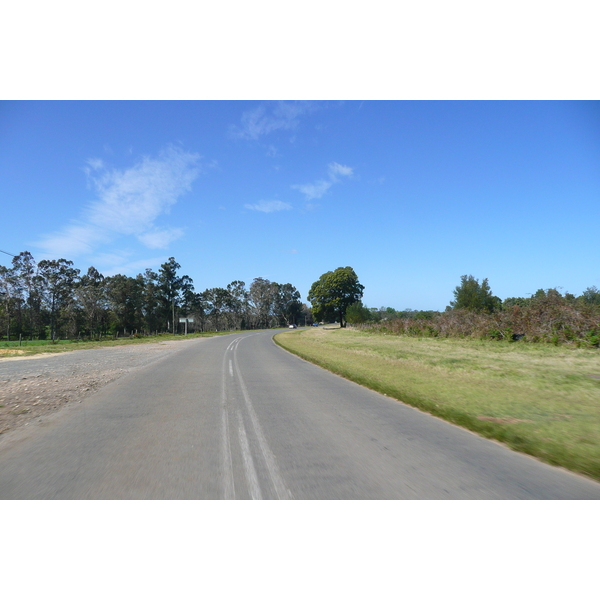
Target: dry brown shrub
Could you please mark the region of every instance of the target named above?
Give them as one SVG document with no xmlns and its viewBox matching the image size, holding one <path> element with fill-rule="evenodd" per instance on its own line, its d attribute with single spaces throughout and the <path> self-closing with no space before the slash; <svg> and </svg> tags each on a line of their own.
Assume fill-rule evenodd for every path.
<svg viewBox="0 0 600 600">
<path fill-rule="evenodd" d="M 576 300 L 569 300 L 554 290 L 549 290 L 546 296 L 532 298 L 528 306 L 514 306 L 493 313 L 475 312 L 463 309 L 449 311 L 436 314 L 430 319 L 403 318 L 384 321 L 374 324 L 365 324 L 360 328 L 398 335 L 406 335 L 422 337 L 441 337 L 491 339 L 513 341 L 514 336 L 523 336 L 524 341 L 534 342 L 563 343 L 597 347 L 600 345 L 600 306 L 587 304 Z"/>
</svg>

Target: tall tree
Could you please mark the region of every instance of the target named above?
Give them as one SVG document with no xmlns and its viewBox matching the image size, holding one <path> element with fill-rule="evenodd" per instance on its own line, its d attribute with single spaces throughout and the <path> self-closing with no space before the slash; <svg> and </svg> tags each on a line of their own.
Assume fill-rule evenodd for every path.
<svg viewBox="0 0 600 600">
<path fill-rule="evenodd" d="M 257 321 L 258 328 L 267 328 L 270 326 L 277 293 L 277 285 L 266 279 L 260 277 L 254 279 L 250 287 L 249 293 L 250 299 L 256 315 Z"/>
<path fill-rule="evenodd" d="M 222 328 L 224 329 L 221 318 L 226 312 L 230 304 L 230 295 L 227 289 L 221 288 L 213 288 L 203 291 L 203 298 L 206 303 L 207 309 L 207 313 L 213 322 L 213 326 L 217 332 Z"/>
<path fill-rule="evenodd" d="M 455 289 L 453 293 L 455 298 L 449 305 L 448 309 L 465 309 L 477 312 L 486 312 L 490 313 L 501 307 L 501 300 L 492 294 L 487 277 L 479 285 L 479 280 L 470 275 L 462 275 L 461 282 Z"/>
<path fill-rule="evenodd" d="M 85 325 L 91 336 L 100 335 L 101 325 L 104 320 L 107 307 L 107 302 L 105 280 L 104 276 L 94 267 L 90 266 L 86 274 L 82 276 L 76 286 L 76 296 L 85 317 Z"/>
<path fill-rule="evenodd" d="M 302 312 L 302 306 L 300 294 L 295 287 L 288 283 L 284 284 L 277 284 L 277 292 L 275 309 L 280 321 L 280 325 L 285 325 L 296 324 Z"/>
<path fill-rule="evenodd" d="M 162 264 L 159 270 L 158 279 L 159 285 L 167 312 L 170 307 L 171 327 L 171 331 L 175 334 L 175 314 L 177 305 L 183 294 L 193 291 L 193 281 L 188 275 L 178 276 L 177 272 L 182 266 L 175 261 L 174 257 L 170 257 L 168 261 Z"/>
<path fill-rule="evenodd" d="M 14 270 L 0 265 L 0 297 L 2 301 L 3 316 L 5 321 L 7 340 L 10 340 L 11 330 L 11 322 L 15 312 L 15 308 L 18 303 L 18 288 Z"/>
<path fill-rule="evenodd" d="M 42 260 L 38 265 L 44 288 L 45 303 L 50 314 L 50 324 L 51 340 L 55 340 L 56 334 L 61 322 L 62 312 L 67 306 L 73 297 L 74 285 L 79 274 L 79 270 L 72 267 L 73 262 L 61 258 L 57 260 Z"/>
<path fill-rule="evenodd" d="M 334 317 L 338 319 L 342 328 L 346 326 L 345 320 L 347 308 L 362 298 L 364 287 L 359 281 L 355 272 L 350 266 L 338 268 L 334 271 L 330 271 L 322 275 L 311 287 L 307 299 L 311 302 L 315 319 L 319 320 L 328 319 Z"/>
<path fill-rule="evenodd" d="M 580 299 L 585 303 L 591 305 L 600 305 L 600 290 L 594 286 L 586 288 L 580 297 Z"/>
<path fill-rule="evenodd" d="M 246 290 L 244 281 L 236 280 L 227 285 L 227 290 L 230 297 L 231 323 L 232 328 L 237 329 L 244 329 L 247 327 L 249 307 L 249 292 Z"/>
<path fill-rule="evenodd" d="M 21 299 L 23 307 L 27 315 L 26 320 L 27 324 L 26 329 L 29 335 L 30 339 L 39 334 L 41 327 L 42 279 L 39 274 L 36 262 L 30 252 L 26 251 L 16 256 L 12 259 L 12 270 L 18 294 Z"/>
</svg>

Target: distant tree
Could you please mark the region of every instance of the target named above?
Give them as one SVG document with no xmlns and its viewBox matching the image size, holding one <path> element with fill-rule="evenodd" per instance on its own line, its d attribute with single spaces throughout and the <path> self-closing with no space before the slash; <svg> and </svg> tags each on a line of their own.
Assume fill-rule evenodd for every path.
<svg viewBox="0 0 600 600">
<path fill-rule="evenodd" d="M 582 294 L 580 298 L 584 303 L 592 305 L 600 305 L 600 291 L 594 286 L 587 288 Z"/>
<path fill-rule="evenodd" d="M 249 307 L 249 293 L 246 289 L 244 281 L 236 280 L 227 285 L 227 290 L 230 297 L 230 319 L 231 323 L 230 327 L 234 329 L 243 329 L 247 328 Z"/>
<path fill-rule="evenodd" d="M 7 340 L 10 340 L 11 330 L 11 322 L 16 311 L 16 307 L 19 303 L 18 298 L 17 283 L 14 270 L 0 265 L 0 298 L 2 301 L 2 316 L 5 320 Z"/>
<path fill-rule="evenodd" d="M 12 271 L 14 278 L 15 288 L 21 304 L 27 316 L 27 323 L 25 333 L 29 334 L 30 339 L 39 334 L 41 327 L 42 291 L 41 286 L 42 280 L 38 272 L 38 268 L 36 262 L 30 252 L 26 251 L 16 256 L 12 259 Z"/>
<path fill-rule="evenodd" d="M 274 314 L 278 290 L 279 285 L 261 277 L 254 279 L 250 286 L 249 297 L 257 319 L 257 327 L 262 328 L 268 328 L 271 324 L 271 319 Z"/>
<path fill-rule="evenodd" d="M 285 325 L 296 324 L 302 314 L 302 306 L 300 294 L 295 287 L 288 283 L 284 284 L 277 284 L 277 293 L 275 303 L 275 312 L 279 319 L 281 325 Z"/>
<path fill-rule="evenodd" d="M 308 296 L 313 308 L 313 314 L 316 320 L 335 318 L 339 320 L 341 327 L 345 327 L 346 312 L 349 306 L 360 300 L 363 294 L 364 286 L 360 284 L 357 275 L 351 267 L 339 267 L 334 271 L 330 271 L 324 274 L 311 286 Z"/>
<path fill-rule="evenodd" d="M 149 331 L 164 331 L 164 319 L 161 313 L 162 295 L 159 281 L 158 274 L 148 267 L 143 275 L 139 275 L 136 279 L 141 287 L 141 303 L 144 322 Z"/>
<path fill-rule="evenodd" d="M 105 279 L 103 275 L 97 271 L 96 267 L 90 266 L 87 273 L 80 278 L 75 287 L 75 294 L 85 318 L 85 324 L 91 335 L 100 334 L 101 326 L 104 319 L 107 306 Z"/>
<path fill-rule="evenodd" d="M 454 293 L 455 300 L 450 302 L 449 309 L 465 309 L 477 312 L 486 312 L 490 313 L 501 307 L 501 300 L 492 294 L 487 277 L 479 285 L 479 280 L 470 275 L 462 275 L 460 285 L 455 288 Z"/>
<path fill-rule="evenodd" d="M 358 301 L 348 306 L 346 313 L 346 319 L 349 324 L 359 324 L 380 319 L 377 314 L 373 314 L 372 310 L 363 305 L 362 301 Z"/>
<path fill-rule="evenodd" d="M 202 294 L 203 299 L 206 304 L 206 313 L 210 318 L 216 331 L 223 329 L 221 318 L 224 314 L 229 306 L 231 297 L 229 291 L 223 288 L 211 288 L 204 291 Z"/>
<path fill-rule="evenodd" d="M 175 334 L 175 317 L 176 309 L 185 294 L 193 291 L 193 281 L 188 275 L 178 276 L 177 272 L 182 266 L 175 261 L 174 257 L 170 257 L 168 261 L 160 266 L 158 277 L 158 282 L 162 297 L 163 313 L 171 322 L 171 331 Z"/>
<path fill-rule="evenodd" d="M 143 282 L 140 278 L 133 278 L 121 274 L 117 274 L 111 277 L 107 277 L 104 281 L 104 285 L 110 316 L 110 320 L 109 329 L 114 335 L 119 331 L 127 330 L 142 329 L 143 325 L 142 310 L 142 304 Z"/>
<path fill-rule="evenodd" d="M 67 307 L 72 301 L 74 293 L 74 286 L 79 274 L 79 269 L 72 268 L 73 262 L 61 258 L 57 260 L 42 260 L 38 265 L 40 275 L 43 283 L 45 304 L 50 314 L 50 334 L 53 341 L 64 317 L 64 312 Z"/>
<path fill-rule="evenodd" d="M 531 299 L 522 297 L 511 297 L 505 299 L 502 303 L 502 308 L 505 309 L 511 308 L 515 306 L 524 307 L 531 305 Z"/>
<path fill-rule="evenodd" d="M 308 305 L 304 303 L 302 303 L 301 313 L 301 317 L 303 320 L 303 324 L 306 325 L 312 325 L 314 322 L 313 314 L 312 311 Z"/>
</svg>

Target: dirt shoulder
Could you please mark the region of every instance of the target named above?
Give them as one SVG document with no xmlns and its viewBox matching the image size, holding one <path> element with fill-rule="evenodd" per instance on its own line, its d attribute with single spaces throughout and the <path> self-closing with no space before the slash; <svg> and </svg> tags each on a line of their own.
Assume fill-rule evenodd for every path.
<svg viewBox="0 0 600 600">
<path fill-rule="evenodd" d="M 8 358 L 0 358 L 0 441 L 8 433 L 33 424 L 42 423 L 63 408 L 81 402 L 105 385 L 131 372 L 149 364 L 196 340 L 183 340 L 83 350 L 57 354 L 38 354 L 30 357 L 16 356 Z"/>
</svg>

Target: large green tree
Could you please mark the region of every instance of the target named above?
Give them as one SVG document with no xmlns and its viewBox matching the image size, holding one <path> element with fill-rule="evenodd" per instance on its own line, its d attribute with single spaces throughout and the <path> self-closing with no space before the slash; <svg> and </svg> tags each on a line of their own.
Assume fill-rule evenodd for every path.
<svg viewBox="0 0 600 600">
<path fill-rule="evenodd" d="M 72 268 L 73 262 L 61 258 L 57 260 L 43 260 L 38 263 L 39 272 L 43 282 L 44 302 L 50 314 L 50 333 L 52 341 L 55 340 L 57 332 L 65 318 L 65 313 L 68 306 L 73 302 L 74 288 L 79 275 L 79 269 Z"/>
<path fill-rule="evenodd" d="M 483 280 L 481 284 L 471 275 L 462 275 L 461 282 L 455 289 L 453 293 L 455 300 L 451 301 L 448 309 L 465 309 L 477 312 L 493 312 L 501 307 L 501 300 L 492 294 L 487 278 Z"/>
<path fill-rule="evenodd" d="M 357 302 L 362 298 L 364 287 L 359 281 L 355 272 L 351 267 L 347 266 L 323 274 L 311 287 L 307 299 L 311 302 L 313 314 L 316 320 L 327 320 L 333 318 L 339 320 L 341 327 L 345 327 L 346 312 L 349 306 Z"/>
<path fill-rule="evenodd" d="M 158 284 L 162 297 L 163 311 L 168 320 L 170 316 L 171 330 L 175 334 L 175 314 L 180 302 L 184 297 L 193 291 L 193 280 L 187 275 L 180 276 L 176 273 L 182 266 L 175 261 L 174 257 L 170 257 L 168 261 L 160 266 L 158 277 Z"/>
</svg>

